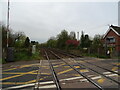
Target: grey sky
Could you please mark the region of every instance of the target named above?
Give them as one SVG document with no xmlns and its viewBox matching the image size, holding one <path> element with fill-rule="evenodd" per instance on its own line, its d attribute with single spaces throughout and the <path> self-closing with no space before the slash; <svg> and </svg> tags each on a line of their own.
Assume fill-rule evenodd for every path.
<svg viewBox="0 0 120 90">
<path fill-rule="evenodd" d="M 11 28 L 15 31 L 21 31 L 25 32 L 26 35 L 29 36 L 31 40 L 37 40 L 35 41 L 43 42 L 47 41 L 48 38 L 52 36 L 55 36 L 61 32 L 61 30 L 66 29 L 69 33 L 70 31 L 74 31 L 77 33 L 79 30 L 80 34 L 82 30 L 86 33 L 93 37 L 96 34 L 104 34 L 108 28 L 108 24 L 118 25 L 118 3 L 116 2 L 11 2 L 10 5 L 10 28 Z M 0 20 L 2 19 L 3 22 L 6 23 L 6 8 L 7 4 L 5 1 L 2 10 L 2 17 Z M 4 7 L 4 11 L 3 9 Z"/>
</svg>

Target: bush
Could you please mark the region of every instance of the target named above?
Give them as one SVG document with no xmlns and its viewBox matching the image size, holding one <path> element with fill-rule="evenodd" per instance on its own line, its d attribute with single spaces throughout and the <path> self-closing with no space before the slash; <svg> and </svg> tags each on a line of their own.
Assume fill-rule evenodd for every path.
<svg viewBox="0 0 120 90">
<path fill-rule="evenodd" d="M 6 63 L 5 59 L 0 59 L 0 64 L 5 64 Z"/>
<path fill-rule="evenodd" d="M 40 56 L 39 52 L 36 52 L 36 53 L 32 55 L 31 59 L 38 59 L 36 60 L 41 59 Z"/>
<path fill-rule="evenodd" d="M 15 56 L 15 61 L 26 60 L 38 60 L 43 59 L 43 56 L 42 58 L 40 54 L 37 50 L 35 54 L 32 54 L 30 50 L 28 49 L 22 49 L 18 51 L 16 51 Z"/>
<path fill-rule="evenodd" d="M 25 52 L 21 51 L 20 52 L 16 52 L 15 55 L 15 61 L 24 60 L 29 60 L 30 58 L 27 53 L 28 52 L 23 51 Z"/>
</svg>

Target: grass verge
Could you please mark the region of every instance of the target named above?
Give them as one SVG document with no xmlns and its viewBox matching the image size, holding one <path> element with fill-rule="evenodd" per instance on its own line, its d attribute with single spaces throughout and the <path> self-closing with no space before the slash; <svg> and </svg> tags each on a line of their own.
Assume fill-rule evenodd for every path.
<svg viewBox="0 0 120 90">
<path fill-rule="evenodd" d="M 28 60 L 38 60 L 42 59 L 42 57 L 38 51 L 37 50 L 35 54 L 30 53 L 26 51 L 21 51 L 16 53 L 15 54 L 15 58 L 14 56 L 15 61 Z"/>
</svg>

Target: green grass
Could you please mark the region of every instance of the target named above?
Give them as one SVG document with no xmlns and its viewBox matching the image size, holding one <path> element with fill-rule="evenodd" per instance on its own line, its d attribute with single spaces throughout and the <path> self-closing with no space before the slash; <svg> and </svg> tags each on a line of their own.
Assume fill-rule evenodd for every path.
<svg viewBox="0 0 120 90">
<path fill-rule="evenodd" d="M 2 64 L 2 59 L 0 59 L 0 64 Z"/>
<path fill-rule="evenodd" d="M 25 51 L 22 51 L 15 53 L 15 59 L 14 57 L 15 61 L 28 60 L 38 60 L 42 59 L 42 57 L 38 51 L 37 50 L 35 54 L 31 54 L 24 50 Z"/>
<path fill-rule="evenodd" d="M 5 59 L 0 59 L 0 64 L 5 64 L 6 63 Z"/>
<path fill-rule="evenodd" d="M 17 52 L 13 55 L 15 55 L 14 60 L 16 61 L 25 60 L 29 60 L 30 58 L 27 54 L 26 52 Z"/>
<path fill-rule="evenodd" d="M 39 52 L 36 52 L 36 53 L 32 55 L 31 59 L 35 59 L 38 60 L 43 59 L 43 58 Z"/>
<path fill-rule="evenodd" d="M 25 61 L 36 60 L 40 60 L 44 59 L 39 51 L 37 50 L 35 54 L 29 53 L 31 52 L 27 49 L 21 48 L 23 49 L 16 49 L 16 51 L 14 53 L 14 61 L 13 59 L 14 62 L 19 61 Z M 0 59 L 0 63 L 3 64 L 8 63 L 10 62 L 6 62 L 5 59 Z"/>
</svg>

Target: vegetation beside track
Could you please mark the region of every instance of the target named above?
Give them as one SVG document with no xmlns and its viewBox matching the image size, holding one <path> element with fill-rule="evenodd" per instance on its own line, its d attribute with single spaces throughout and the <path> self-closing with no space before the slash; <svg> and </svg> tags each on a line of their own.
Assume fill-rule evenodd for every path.
<svg viewBox="0 0 120 90">
<path fill-rule="evenodd" d="M 2 64 L 2 59 L 0 59 L 0 64 Z M 4 64 L 5 62 L 4 61 L 6 60 L 3 60 Z"/>
<path fill-rule="evenodd" d="M 110 58 L 104 55 L 94 54 L 92 54 L 88 53 L 90 54 L 86 53 L 81 53 L 81 51 L 79 50 L 72 49 L 74 50 L 69 50 L 65 51 L 79 56 L 87 57 L 91 57 L 100 58 L 105 58 L 103 59 Z"/>
<path fill-rule="evenodd" d="M 89 36 L 88 34 L 84 34 L 84 33 L 82 30 L 80 40 L 78 40 L 77 41 L 75 32 L 70 32 L 70 34 L 67 34 L 69 33 L 65 30 L 63 30 L 62 32 L 55 37 L 51 37 L 46 43 L 43 43 L 38 46 L 42 47 L 53 48 L 58 49 L 69 52 L 74 54 L 78 54 L 76 55 L 80 54 L 80 56 L 90 57 L 105 58 L 119 58 L 114 52 L 110 51 L 110 54 L 107 54 L 107 52 L 110 48 L 105 46 L 102 40 L 103 39 L 103 35 L 96 34 L 94 37 Z"/>
<path fill-rule="evenodd" d="M 28 60 L 36 60 L 41 59 L 41 56 L 40 56 L 38 51 L 37 50 L 35 54 L 33 54 L 30 52 L 26 50 L 22 50 L 20 51 L 15 53 L 15 58 L 14 56 L 15 61 Z"/>
<path fill-rule="evenodd" d="M 94 53 L 80 53 L 82 52 L 78 49 L 69 49 L 71 50 L 66 50 L 66 52 L 68 52 L 72 54 L 79 55 L 77 56 L 90 57 L 101 58 L 106 59 L 110 59 L 108 58 L 115 59 L 120 59 L 120 56 L 116 57 L 110 57 L 102 54 Z"/>
<path fill-rule="evenodd" d="M 0 29 L 2 32 L 2 52 L 1 50 L 2 54 L 2 58 L 1 62 L 2 64 L 7 63 L 12 61 L 12 62 L 16 61 L 27 60 L 35 60 L 42 59 L 42 57 L 39 52 L 38 48 L 38 44 L 40 44 L 36 41 L 31 41 L 29 37 L 25 35 L 25 33 L 20 31 L 18 32 L 14 32 L 14 34 L 12 29 L 8 30 L 7 30 L 6 26 L 1 24 Z M 9 36 L 7 39 L 7 31 L 9 31 Z M 34 52 L 34 53 L 31 52 L 35 51 Z M 8 39 L 8 42 L 7 41 Z M 8 44 L 8 47 L 7 45 Z"/>
<path fill-rule="evenodd" d="M 15 52 L 14 55 L 14 62 L 20 61 L 24 61 L 37 60 L 42 60 L 43 58 L 40 52 L 37 50 L 35 54 L 32 54 L 26 50 L 22 50 L 18 52 Z M 1 59 L 1 62 L 0 63 L 4 64 L 9 62 L 5 62 L 7 61 Z"/>
<path fill-rule="evenodd" d="M 28 38 L 24 33 L 25 32 L 16 32 L 13 34 L 12 30 L 9 30 L 9 34 L 8 43 L 9 47 L 8 48 L 7 46 L 7 29 L 4 25 L 1 27 L 0 28 L 2 31 L 2 63 L 6 63 L 7 61 L 8 49 L 10 46 L 12 49 L 13 47 L 15 52 L 14 57 L 15 57 L 13 61 L 26 60 L 32 60 L 39 59 L 43 59 L 42 55 L 39 53 L 38 49 L 39 47 L 43 47 L 59 49 L 66 51 L 70 51 L 69 52 L 77 55 L 80 54 L 80 56 L 94 57 L 103 58 L 110 58 L 110 57 L 114 58 L 114 54 L 115 53 L 109 53 L 112 55 L 107 56 L 106 52 L 109 48 L 104 46 L 104 44 L 102 42 L 102 35 L 95 35 L 92 39 L 88 34 L 84 34 L 83 30 L 81 33 L 80 41 L 79 38 L 77 41 L 75 32 L 71 31 L 69 35 L 66 30 L 60 31 L 62 32 L 55 37 L 51 37 L 46 43 L 39 44 L 38 42 L 34 41 L 32 41 L 30 42 L 29 36 Z M 37 49 L 36 53 L 32 54 L 32 50 L 31 50 L 35 44 Z M 116 57 L 115 55 L 115 58 L 119 58 L 120 57 Z M 3 42 L 4 41 L 6 42 Z M 9 55 L 10 57 L 10 54 Z"/>
</svg>

